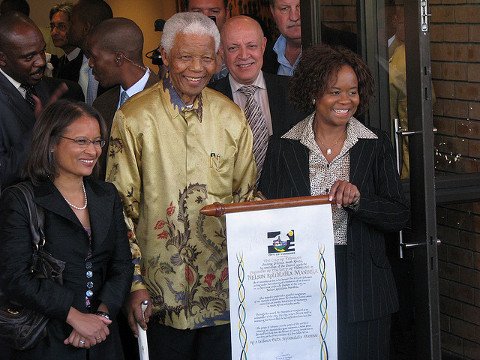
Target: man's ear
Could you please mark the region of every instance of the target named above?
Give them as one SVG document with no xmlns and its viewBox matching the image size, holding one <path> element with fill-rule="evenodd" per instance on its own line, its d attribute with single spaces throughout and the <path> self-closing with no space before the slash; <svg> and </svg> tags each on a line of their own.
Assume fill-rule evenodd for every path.
<svg viewBox="0 0 480 360">
<path fill-rule="evenodd" d="M 168 58 L 166 50 L 161 46 L 160 47 L 160 52 L 164 65 L 168 67 Z"/>
<path fill-rule="evenodd" d="M 118 68 L 124 64 L 124 57 L 123 53 L 119 52 L 115 52 L 115 63 Z"/>
<path fill-rule="evenodd" d="M 94 26 L 88 21 L 84 23 L 82 27 L 82 31 L 84 38 L 88 38 L 87 37 L 93 28 Z"/>
<path fill-rule="evenodd" d="M 222 43 L 220 43 L 219 50 L 217 55 L 220 55 L 222 59 L 225 57 L 224 51 L 224 47 L 223 47 Z"/>
<path fill-rule="evenodd" d="M 6 54 L 1 51 L 0 52 L 0 67 L 5 67 L 6 65 Z"/>
</svg>

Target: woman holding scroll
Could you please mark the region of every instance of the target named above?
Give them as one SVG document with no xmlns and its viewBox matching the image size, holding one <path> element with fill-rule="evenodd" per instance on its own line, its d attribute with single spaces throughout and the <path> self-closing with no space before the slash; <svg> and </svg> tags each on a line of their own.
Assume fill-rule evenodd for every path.
<svg viewBox="0 0 480 360">
<path fill-rule="evenodd" d="M 389 262 L 386 256 L 384 233 L 401 230 L 408 219 L 409 212 L 394 161 L 394 155 L 390 140 L 384 132 L 364 126 L 353 116 L 365 112 L 374 90 L 374 80 L 366 64 L 358 55 L 346 49 L 319 45 L 307 49 L 303 54 L 291 82 L 290 92 L 292 101 L 302 109 L 315 111 L 279 139 L 271 138 L 259 186 L 259 190 L 269 199 L 327 194 L 332 202 L 337 280 L 338 345 L 339 359 L 389 359 L 390 315 L 398 309 L 397 293 Z"/>
</svg>

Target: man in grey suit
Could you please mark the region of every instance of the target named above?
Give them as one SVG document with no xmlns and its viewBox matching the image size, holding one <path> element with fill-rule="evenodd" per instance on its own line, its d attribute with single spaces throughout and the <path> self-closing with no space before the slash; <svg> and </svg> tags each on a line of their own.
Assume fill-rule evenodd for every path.
<svg viewBox="0 0 480 360">
<path fill-rule="evenodd" d="M 104 21 L 94 28 L 88 38 L 87 45 L 87 51 L 90 57 L 89 64 L 96 79 L 102 87 L 111 89 L 102 94 L 94 101 L 93 105 L 102 115 L 107 125 L 107 131 L 109 135 L 115 113 L 126 100 L 141 91 L 155 84 L 159 79 L 157 75 L 143 64 L 143 33 L 136 23 L 126 18 L 112 18 Z M 101 176 L 105 176 L 105 166 L 108 152 L 105 150 L 100 157 L 101 171 Z M 103 149 L 108 149 L 108 138 L 107 143 Z"/>
<path fill-rule="evenodd" d="M 258 22 L 247 16 L 237 16 L 227 20 L 222 30 L 221 37 L 221 51 L 229 72 L 229 76 L 219 80 L 211 85 L 211 87 L 227 96 L 231 99 L 245 111 L 251 127 L 252 123 L 247 110 L 248 97 L 244 93 L 243 88 L 250 86 L 256 87 L 254 97 L 261 111 L 269 136 L 281 136 L 299 121 L 306 117 L 306 113 L 295 110 L 288 99 L 288 82 L 289 78 L 262 72 L 263 59 L 266 43 L 266 39 Z M 255 150 L 259 141 L 263 141 L 261 137 L 256 136 L 256 131 L 252 128 L 254 135 L 254 151 L 259 175 L 261 171 L 262 163 L 261 159 L 262 155 L 258 155 Z M 266 152 L 267 141 L 262 143 L 260 152 Z"/>
<path fill-rule="evenodd" d="M 0 17 L 0 190 L 19 181 L 21 177 L 21 172 L 29 148 L 30 136 L 36 118 L 40 113 L 43 107 L 54 101 L 65 92 L 67 87 L 71 90 L 64 97 L 80 100 L 84 100 L 80 87 L 76 84 L 69 82 L 57 91 L 55 91 L 63 81 L 43 76 L 46 65 L 45 52 L 45 42 L 42 34 L 32 20 L 22 14 L 13 12 Z"/>
</svg>

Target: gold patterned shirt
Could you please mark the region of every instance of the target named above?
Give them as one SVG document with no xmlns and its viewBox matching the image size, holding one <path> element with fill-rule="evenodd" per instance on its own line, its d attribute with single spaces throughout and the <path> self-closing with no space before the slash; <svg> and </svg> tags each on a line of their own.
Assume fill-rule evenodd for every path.
<svg viewBox="0 0 480 360">
<path fill-rule="evenodd" d="M 337 180 L 342 180 L 349 181 L 350 165 L 350 158 L 349 151 L 357 142 L 359 138 L 378 138 L 375 134 L 354 118 L 350 118 L 347 124 L 347 137 L 339 154 L 338 154 L 329 164 L 315 140 L 312 126 L 315 116 L 315 112 L 296 125 L 288 132 L 281 137 L 285 138 L 298 140 L 309 149 L 309 169 L 311 194 L 312 196 L 329 194 L 330 189 Z M 336 207 L 336 204 L 332 204 L 332 215 L 334 235 L 334 241 L 336 245 L 347 245 L 347 225 L 348 215 L 345 209 Z"/>
<path fill-rule="evenodd" d="M 147 288 L 153 303 L 153 320 L 178 329 L 192 329 L 229 323 L 228 287 L 228 273 L 225 226 L 224 218 L 206 217 L 198 212 L 203 206 L 216 202 L 229 203 L 250 200 L 257 173 L 252 151 L 252 133 L 242 111 L 226 97 L 213 90 L 205 88 L 190 107 L 185 106 L 171 84 L 167 74 L 161 82 L 131 98 L 116 114 L 112 126 L 107 165 L 107 179 L 115 184 L 122 198 L 135 269 L 132 291 Z"/>
</svg>

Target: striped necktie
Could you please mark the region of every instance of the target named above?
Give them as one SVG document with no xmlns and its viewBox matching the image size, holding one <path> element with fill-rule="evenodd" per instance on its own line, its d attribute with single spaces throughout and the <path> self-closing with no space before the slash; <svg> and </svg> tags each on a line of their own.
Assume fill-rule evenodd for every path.
<svg viewBox="0 0 480 360">
<path fill-rule="evenodd" d="M 21 86 L 25 91 L 25 99 L 29 105 L 32 110 L 35 110 L 36 103 L 32 95 L 35 95 L 34 87 L 32 85 L 26 84 L 21 84 Z"/>
<path fill-rule="evenodd" d="M 268 129 L 264 115 L 258 103 L 255 98 L 255 93 L 258 87 L 254 85 L 245 85 L 238 90 L 246 96 L 246 102 L 244 112 L 253 134 L 253 152 L 257 166 L 258 173 L 257 178 L 257 184 L 260 177 L 267 150 L 269 134 L 268 133 Z"/>
<path fill-rule="evenodd" d="M 118 107 L 121 107 L 129 98 L 129 96 L 126 91 L 122 91 L 120 99 L 120 106 Z"/>
</svg>

